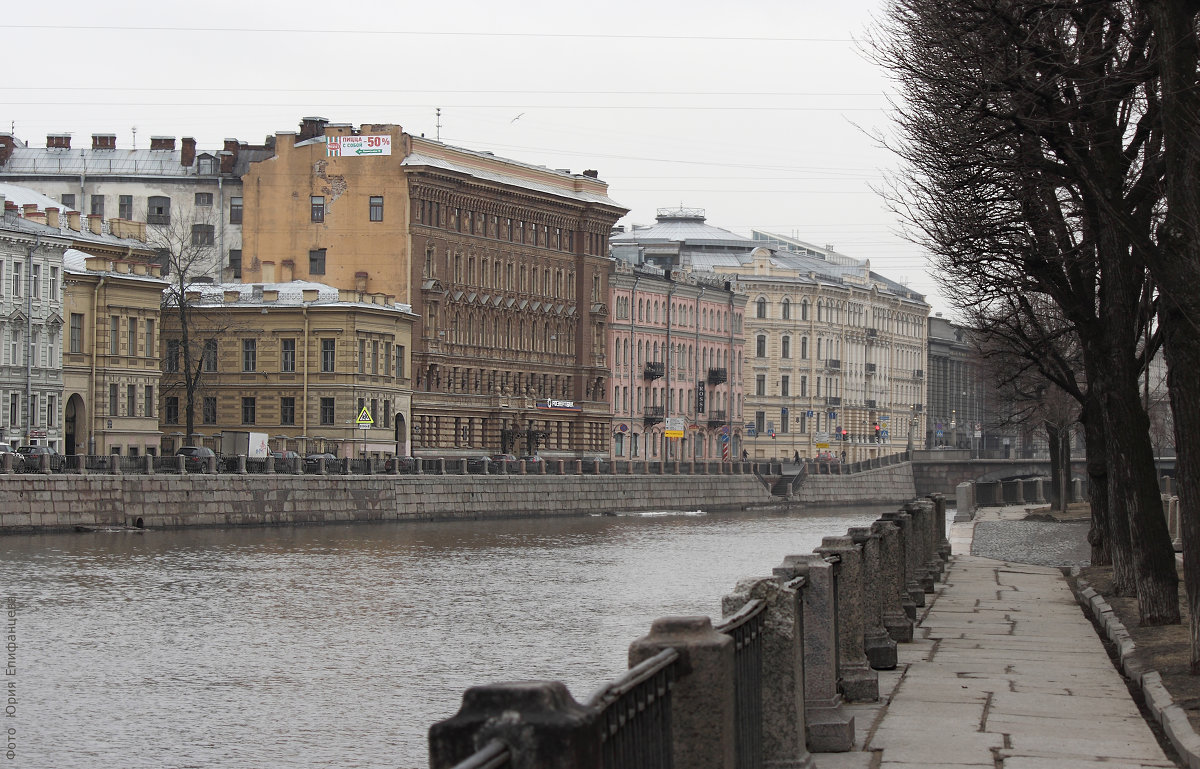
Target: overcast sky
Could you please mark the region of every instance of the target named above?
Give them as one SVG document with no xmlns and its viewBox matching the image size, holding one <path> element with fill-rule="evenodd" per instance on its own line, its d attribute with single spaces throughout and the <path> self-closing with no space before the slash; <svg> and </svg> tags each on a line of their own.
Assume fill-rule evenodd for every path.
<svg viewBox="0 0 1200 769">
<path fill-rule="evenodd" d="M 120 147 L 148 147 L 150 135 L 194 136 L 201 147 L 215 147 L 227 136 L 255 143 L 278 130 L 296 130 L 301 116 L 316 115 L 344 123 L 389 122 L 445 142 L 554 168 L 598 170 L 614 199 L 631 210 L 622 223 L 652 224 L 657 208 L 682 206 L 706 209 L 708 223 L 746 235 L 754 228 L 787 234 L 870 261 L 874 270 L 926 294 L 935 311 L 946 311 L 921 250 L 900 238 L 898 222 L 877 193 L 895 160 L 873 136 L 890 131 L 886 95 L 892 84 L 864 55 L 863 34 L 881 14 L 885 0 L 755 0 L 735 7 L 726 2 L 515 2 L 279 3 L 215 0 L 200 5 L 113 0 L 100 4 L 69 0 L 47 7 L 24 2 L 5 9 L 7 75 L 0 87 L 0 127 L 39 147 L 49 132 L 72 132 L 75 146 L 89 146 L 92 132 L 116 132 Z"/>
</svg>

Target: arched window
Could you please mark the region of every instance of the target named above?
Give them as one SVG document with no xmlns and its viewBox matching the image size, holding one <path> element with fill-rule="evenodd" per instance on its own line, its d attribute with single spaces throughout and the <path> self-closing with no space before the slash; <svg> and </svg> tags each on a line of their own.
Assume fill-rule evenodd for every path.
<svg viewBox="0 0 1200 769">
<path fill-rule="evenodd" d="M 759 298 L 756 303 L 756 318 L 767 318 L 767 303 L 765 298 Z"/>
<path fill-rule="evenodd" d="M 801 320 L 805 321 L 809 320 L 809 304 L 807 300 L 802 300 L 801 305 Z"/>
<path fill-rule="evenodd" d="M 808 359 L 809 355 L 808 353 L 809 341 L 807 337 L 801 337 L 801 359 Z"/>
<path fill-rule="evenodd" d="M 790 302 L 787 298 L 783 298 L 781 305 L 781 318 L 784 320 L 791 320 L 790 311 Z"/>
<path fill-rule="evenodd" d="M 790 336 L 783 336 L 781 342 L 781 357 L 786 359 L 791 357 L 790 352 Z"/>
</svg>

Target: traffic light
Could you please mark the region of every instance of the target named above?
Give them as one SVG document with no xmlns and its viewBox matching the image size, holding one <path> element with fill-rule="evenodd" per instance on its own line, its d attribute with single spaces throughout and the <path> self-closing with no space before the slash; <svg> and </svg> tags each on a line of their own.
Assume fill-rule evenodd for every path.
<svg viewBox="0 0 1200 769">
<path fill-rule="evenodd" d="M 879 439 L 881 435 L 881 428 L 878 423 L 874 423 L 873 426 L 875 437 L 877 439 Z"/>
<path fill-rule="evenodd" d="M 847 428 L 843 427 L 840 431 L 840 436 L 842 441 L 848 441 L 848 432 Z"/>
</svg>

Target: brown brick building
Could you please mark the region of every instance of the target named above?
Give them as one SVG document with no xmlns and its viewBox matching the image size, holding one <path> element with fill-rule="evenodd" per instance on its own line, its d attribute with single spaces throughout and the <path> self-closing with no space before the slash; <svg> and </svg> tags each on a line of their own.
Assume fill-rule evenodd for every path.
<svg viewBox="0 0 1200 769">
<path fill-rule="evenodd" d="M 329 124 L 320 118 L 305 118 L 298 134 L 278 133 L 273 157 L 251 165 L 244 179 L 244 282 L 315 280 L 343 288 L 394 295 L 412 306 L 417 318 L 413 331 L 412 448 L 420 456 L 542 451 L 551 456 L 596 456 L 607 453 L 610 433 L 609 362 L 605 359 L 609 262 L 607 240 L 613 225 L 626 211 L 608 197 L 606 184 L 592 171 L 576 174 L 525 164 L 405 134 L 399 126 Z"/>
</svg>

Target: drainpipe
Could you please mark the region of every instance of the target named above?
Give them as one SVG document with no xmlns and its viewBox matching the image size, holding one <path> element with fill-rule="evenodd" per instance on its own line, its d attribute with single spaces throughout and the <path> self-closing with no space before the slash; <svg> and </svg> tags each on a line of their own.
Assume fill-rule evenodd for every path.
<svg viewBox="0 0 1200 769">
<path fill-rule="evenodd" d="M 309 333 L 309 305 L 306 301 L 302 306 L 304 319 L 303 392 L 302 415 L 302 433 L 305 437 L 305 453 L 307 453 L 308 444 L 307 415 L 309 383 L 309 348 L 310 344 Z"/>
<path fill-rule="evenodd" d="M 98 307 L 98 297 L 100 290 L 106 282 L 106 275 L 102 275 L 93 291 L 92 311 L 93 323 L 93 331 L 90 351 L 91 369 L 89 384 L 90 404 L 92 411 L 88 440 L 88 455 L 96 455 L 96 441 L 95 437 L 96 423 L 98 417 L 97 406 L 100 400 L 96 389 L 98 346 L 98 328 L 99 324 Z"/>
<path fill-rule="evenodd" d="M 218 222 L 217 225 L 217 256 L 215 262 L 215 278 L 217 282 L 223 282 L 223 256 L 225 252 L 224 243 L 225 228 L 223 186 L 223 180 L 219 175 L 217 179 L 218 184 L 217 203 L 216 209 Z"/>
<path fill-rule="evenodd" d="M 33 290 L 34 282 L 32 266 L 33 266 L 33 253 L 40 248 L 41 239 L 40 235 L 35 235 L 34 243 L 27 248 L 26 267 L 27 291 L 26 357 L 27 361 L 26 382 L 26 407 L 27 411 L 26 434 L 26 442 L 30 440 L 29 434 L 34 427 L 35 415 L 32 408 L 33 348 L 32 338 L 33 318 Z"/>
</svg>

